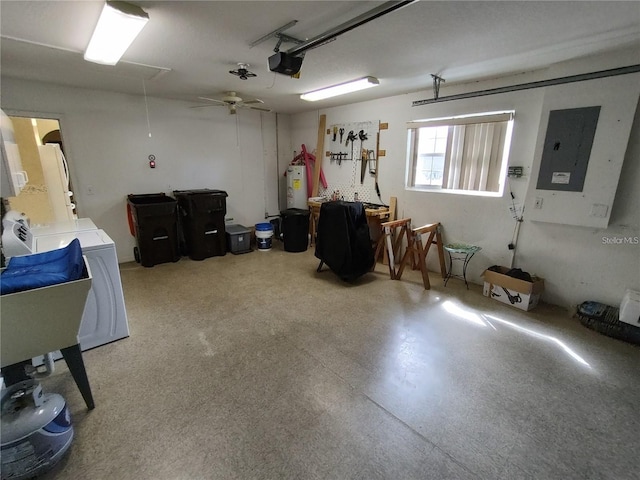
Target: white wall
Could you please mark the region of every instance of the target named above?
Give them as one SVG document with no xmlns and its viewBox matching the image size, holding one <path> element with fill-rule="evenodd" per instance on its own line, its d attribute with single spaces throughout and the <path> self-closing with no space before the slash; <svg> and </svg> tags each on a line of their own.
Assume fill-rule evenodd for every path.
<svg viewBox="0 0 640 480">
<path fill-rule="evenodd" d="M 430 90 L 292 116 L 267 114 L 244 110 L 232 117 L 223 108 L 189 109 L 190 103 L 148 98 L 152 138 L 148 136 L 144 97 L 87 90 L 2 78 L 2 109 L 60 118 L 81 217 L 90 217 L 116 241 L 120 262 L 133 260 L 132 250 L 135 243 L 126 223 L 126 195 L 195 188 L 216 188 L 228 191 L 228 216 L 247 226 L 263 220 L 265 212 L 273 216 L 278 194 L 281 207 L 286 204 L 283 171 L 304 142 L 310 152 L 315 148 L 319 114 L 327 114 L 327 125 L 377 119 L 389 123 L 389 129 L 380 133 L 380 147 L 388 152 L 379 162 L 379 183 L 383 198 L 398 197 L 398 216 L 411 217 L 416 225 L 440 220 L 444 227 L 445 242 L 465 241 L 479 244 L 484 248 L 471 262 L 469 272 L 471 280 L 480 284 L 482 270 L 493 264 L 509 265 L 513 259 L 508 247 L 515 224 L 508 210 L 510 197 L 495 198 L 406 191 L 404 185 L 406 155 L 406 120 L 500 109 L 515 109 L 517 118 L 509 164 L 524 166 L 526 177 L 509 182 L 517 202 L 523 202 L 528 189 L 543 105 L 544 88 L 412 108 L 410 102 L 432 97 Z M 568 307 L 591 298 L 617 305 L 626 288 L 640 289 L 639 245 L 606 245 L 601 237 L 640 237 L 640 191 L 640 119 L 636 116 L 607 230 L 530 222 L 525 215 L 514 265 L 546 278 L 545 301 Z M 443 85 L 441 96 L 536 80 L 606 69 L 637 63 L 637 52 L 631 50 L 554 66 L 551 70 L 463 86 Z M 149 170 L 147 156 L 155 154 L 158 168 Z M 277 162 L 277 186 L 272 185 L 274 163 Z M 94 195 L 87 195 L 87 186 L 93 186 Z M 438 270 L 433 257 L 429 268 Z"/>
<path fill-rule="evenodd" d="M 91 218 L 116 241 L 119 262 L 133 260 L 134 239 L 129 233 L 126 214 L 126 196 L 130 194 L 165 192 L 170 195 L 173 190 L 200 188 L 227 190 L 227 215 L 246 227 L 262 221 L 267 210 L 277 208 L 277 188 L 266 188 L 266 175 L 274 179 L 277 159 L 275 115 L 243 109 L 234 117 L 224 108 L 189 109 L 190 103 L 148 97 L 150 139 L 144 97 L 64 87 L 49 84 L 2 78 L 2 108 L 6 111 L 60 118 L 61 129 L 71 170 L 79 216 Z M 149 169 L 148 157 L 152 153 L 156 158 L 156 169 Z M 88 187 L 93 187 L 93 194 L 88 194 Z"/>
<path fill-rule="evenodd" d="M 387 202 L 392 195 L 398 198 L 398 218 L 410 217 L 415 226 L 438 221 L 443 225 L 445 242 L 464 242 L 478 244 L 484 249 L 470 262 L 468 275 L 474 283 L 482 283 L 481 273 L 488 267 L 495 264 L 516 266 L 545 278 L 546 288 L 543 300 L 569 308 L 585 300 L 597 300 L 616 305 L 620 302 L 626 288 L 640 289 L 640 246 L 627 244 L 615 246 L 603 244 L 602 236 L 638 237 L 640 233 L 638 178 L 640 174 L 640 122 L 637 117 L 631 130 L 631 138 L 622 169 L 622 177 L 613 207 L 611 222 L 608 229 L 594 229 L 530 222 L 525 213 L 515 257 L 507 246 L 511 242 L 515 223 L 508 209 L 511 202 L 509 186 L 517 202 L 524 203 L 529 183 L 537 181 L 531 175 L 546 89 L 541 88 L 415 107 L 411 106 L 412 101 L 432 98 L 432 90 L 300 114 L 292 116 L 292 144 L 305 143 L 310 150 L 316 145 L 318 118 L 320 114 L 327 114 L 327 124 L 376 119 L 389 123 L 389 129 L 380 134 L 380 148 L 386 150 L 386 156 L 380 159 L 379 183 L 383 198 Z M 525 177 L 510 181 L 502 198 L 482 197 L 452 194 L 420 192 L 405 190 L 406 138 L 406 122 L 411 120 L 514 108 L 516 114 L 509 165 L 524 167 Z M 546 71 L 460 86 L 442 86 L 441 96 L 502 86 L 549 78 L 608 69 L 637 63 L 637 54 L 633 49 L 558 65 Z M 576 83 L 562 87 L 570 94 L 580 95 L 581 84 Z M 438 271 L 435 256 L 430 254 L 429 269 Z M 638 103 L 637 95 L 629 94 L 629 102 Z"/>
<path fill-rule="evenodd" d="M 277 180 L 278 202 L 281 210 L 286 208 L 287 202 L 286 177 L 284 176 L 287 166 L 293 161 L 295 148 L 292 146 L 291 131 L 291 115 L 278 115 L 277 116 L 277 140 L 278 162 Z"/>
</svg>

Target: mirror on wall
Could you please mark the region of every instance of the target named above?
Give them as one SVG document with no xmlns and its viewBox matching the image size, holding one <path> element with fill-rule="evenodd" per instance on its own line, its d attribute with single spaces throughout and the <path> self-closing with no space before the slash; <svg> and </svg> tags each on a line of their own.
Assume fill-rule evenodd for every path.
<svg viewBox="0 0 640 480">
<path fill-rule="evenodd" d="M 27 184 L 17 196 L 7 198 L 10 209 L 25 213 L 29 219 L 32 225 L 38 225 L 76 219 L 76 207 L 68 164 L 66 160 L 64 145 L 58 119 L 10 116 L 14 129 L 15 139 L 19 149 L 23 168 L 27 172 L 29 180 Z"/>
</svg>

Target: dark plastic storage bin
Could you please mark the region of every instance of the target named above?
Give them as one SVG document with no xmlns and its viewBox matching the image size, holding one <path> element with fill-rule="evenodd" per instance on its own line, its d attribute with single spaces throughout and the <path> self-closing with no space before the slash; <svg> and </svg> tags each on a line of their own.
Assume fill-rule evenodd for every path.
<svg viewBox="0 0 640 480">
<path fill-rule="evenodd" d="M 284 250 L 288 252 L 299 252 L 306 251 L 308 247 L 309 241 L 308 235 L 309 231 L 309 223 L 310 211 L 305 209 L 292 208 L 281 211 L 281 224 L 284 246 Z"/>
<path fill-rule="evenodd" d="M 227 239 L 227 246 L 229 251 L 234 254 L 239 254 L 251 252 L 250 239 L 250 230 L 242 225 L 233 224 L 225 226 Z"/>
<path fill-rule="evenodd" d="M 162 193 L 155 194 L 128 194 L 128 204 L 135 235 L 137 245 L 133 251 L 137 262 L 146 267 L 151 267 L 157 264 L 178 261 L 180 257 L 178 239 L 177 203 L 175 199 Z"/>
<path fill-rule="evenodd" d="M 181 229 L 184 240 L 185 252 L 192 260 L 201 260 L 214 256 L 225 256 L 227 250 L 225 226 L 226 204 L 227 192 L 219 190 L 199 189 L 197 190 L 177 190 L 173 192 L 178 203 Z"/>
</svg>

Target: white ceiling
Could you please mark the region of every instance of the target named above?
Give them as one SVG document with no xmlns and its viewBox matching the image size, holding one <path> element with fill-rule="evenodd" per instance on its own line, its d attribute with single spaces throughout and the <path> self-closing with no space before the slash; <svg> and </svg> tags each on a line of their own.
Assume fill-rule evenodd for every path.
<svg viewBox="0 0 640 480">
<path fill-rule="evenodd" d="M 304 40 L 322 33 L 385 2 L 367 1 L 132 1 L 149 13 L 150 21 L 115 68 L 86 62 L 81 58 L 101 10 L 103 1 L 0 1 L 1 71 L 3 76 L 40 80 L 59 84 L 137 94 L 143 94 L 143 79 L 147 95 L 198 102 L 197 96 L 221 96 L 226 91 L 237 91 L 246 98 L 258 97 L 277 112 L 293 113 L 431 88 L 433 72 L 445 78 L 440 95 L 446 95 L 447 85 L 543 68 L 559 61 L 640 44 L 640 3 L 604 1 L 419 1 L 339 36 L 336 40 L 306 52 L 299 80 L 268 71 L 267 61 L 277 43 L 275 38 L 251 48 L 249 44 L 293 20 L 299 22 L 284 33 Z M 299 99 L 299 93 L 369 75 L 380 78 L 380 87 L 311 104 Z M 258 77 L 243 81 L 227 72 L 246 62 Z M 282 52 L 296 45 L 284 43 Z"/>
</svg>

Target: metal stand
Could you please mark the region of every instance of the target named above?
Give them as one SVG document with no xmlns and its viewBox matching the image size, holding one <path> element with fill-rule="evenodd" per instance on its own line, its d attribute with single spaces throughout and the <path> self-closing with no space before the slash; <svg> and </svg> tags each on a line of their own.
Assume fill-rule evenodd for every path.
<svg viewBox="0 0 640 480">
<path fill-rule="evenodd" d="M 467 265 L 476 252 L 480 251 L 481 247 L 473 245 L 457 244 L 444 245 L 444 249 L 449 253 L 449 268 L 443 285 L 446 286 L 449 279 L 452 277 L 460 278 L 464 280 L 467 289 L 469 288 L 466 276 Z M 454 260 L 463 262 L 462 275 L 455 275 L 452 273 L 453 269 L 453 262 Z"/>
<path fill-rule="evenodd" d="M 85 367 L 83 360 L 81 349 L 79 344 L 61 349 L 62 355 L 77 386 L 89 410 L 95 409 L 95 405 Z"/>
</svg>

